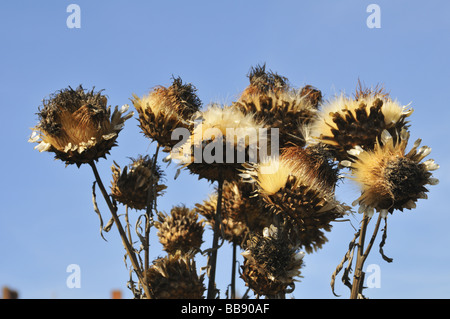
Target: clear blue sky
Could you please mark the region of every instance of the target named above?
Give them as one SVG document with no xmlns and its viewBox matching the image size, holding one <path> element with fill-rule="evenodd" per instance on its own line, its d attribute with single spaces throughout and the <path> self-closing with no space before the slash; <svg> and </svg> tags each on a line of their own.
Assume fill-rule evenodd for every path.
<svg viewBox="0 0 450 319">
<path fill-rule="evenodd" d="M 126 284 L 128 273 L 123 263 L 123 249 L 115 229 L 106 235 L 108 242 L 100 238 L 98 219 L 92 208 L 91 188 L 94 178 L 89 167 L 67 167 L 48 153 L 38 153 L 27 140 L 37 120 L 36 111 L 42 99 L 59 89 L 80 85 L 104 89 L 112 106 L 130 103 L 131 94 L 143 95 L 155 85 L 168 85 L 173 74 L 195 85 L 203 102 L 231 102 L 248 83 L 246 75 L 250 67 L 265 62 L 270 69 L 288 77 L 293 86 L 314 85 L 328 98 L 339 92 L 353 93 L 359 78 L 368 85 L 383 84 L 403 105 L 410 102 L 415 111 L 411 117 L 411 139 L 422 138 L 424 144 L 432 148 L 431 157 L 442 167 L 433 174 L 441 180 L 439 186 L 432 186 L 428 200 L 419 200 L 416 210 L 396 213 L 388 218 L 388 237 L 384 252 L 395 261 L 389 265 L 380 258 L 376 244 L 366 264 L 379 264 L 381 271 L 381 287 L 367 290 L 366 295 L 371 298 L 450 298 L 450 254 L 448 248 L 450 242 L 448 196 L 450 171 L 448 134 L 450 74 L 450 3 L 446 1 L 308 1 L 24 1 L 2 1 L 0 5 L 0 86 L 2 153 L 1 159 L 2 177 L 0 224 L 0 284 L 19 290 L 20 298 L 109 298 L 112 289 L 121 289 L 125 297 L 130 297 Z M 322 250 L 306 256 L 301 280 L 292 295 L 296 298 L 333 298 L 330 287 L 331 274 L 344 255 L 355 231 L 349 223 L 337 223 L 328 235 L 329 241 Z M 172 205 L 183 203 L 190 207 L 206 198 L 213 187 L 184 171 L 175 182 L 173 166 L 166 169 L 168 190 L 158 206 L 167 212 Z M 154 151 L 141 133 L 134 118 L 128 121 L 109 157 L 97 164 L 104 181 L 109 186 L 112 160 L 122 165 L 128 164 L 128 158 Z M 219 287 L 223 295 L 230 278 L 230 248 L 225 246 L 219 252 Z M 72 2 L 81 7 L 81 29 L 69 29 L 66 25 L 67 7 Z M 381 9 L 381 29 L 371 29 L 366 26 L 367 5 L 377 3 Z M 68 289 L 66 266 L 77 263 L 81 268 L 81 288 Z M 347 181 L 337 192 L 338 199 L 351 203 L 358 194 L 355 187 Z M 335 291 L 345 299 L 350 294 L 338 277 Z M 151 246 L 155 257 L 162 252 L 155 239 Z M 211 244 L 209 229 L 206 233 L 204 249 Z M 107 210 L 99 196 L 102 213 L 107 217 Z M 205 261 L 199 258 L 198 265 L 204 266 Z M 356 228 L 359 219 L 351 219 Z M 244 289 L 241 282 L 238 291 L 242 293 Z"/>
</svg>

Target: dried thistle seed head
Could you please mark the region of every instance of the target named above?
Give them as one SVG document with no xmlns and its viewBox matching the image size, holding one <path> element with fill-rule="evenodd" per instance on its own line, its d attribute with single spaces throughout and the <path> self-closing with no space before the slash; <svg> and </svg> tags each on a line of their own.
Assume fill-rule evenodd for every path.
<svg viewBox="0 0 450 319">
<path fill-rule="evenodd" d="M 310 98 L 299 90 L 291 89 L 278 92 L 270 91 L 263 94 L 255 94 L 246 97 L 246 99 L 235 102 L 233 105 L 245 114 L 252 114 L 257 119 L 265 122 L 267 127 L 272 128 L 277 128 L 279 131 L 279 147 L 289 146 L 290 144 L 304 146 L 305 144 L 305 138 L 302 128 L 312 122 L 316 115 L 317 109 Z"/>
<path fill-rule="evenodd" d="M 296 164 L 283 156 L 279 158 L 269 158 L 253 166 L 247 165 L 247 171 L 240 175 L 248 182 L 256 184 L 258 194 L 264 202 L 267 208 L 282 218 L 286 223 L 286 230 L 290 232 L 308 253 L 319 248 L 327 241 L 323 231 L 331 231 L 331 222 L 343 216 L 349 208 L 336 200 L 332 189 L 319 179 L 318 175 L 311 174 L 310 167 Z"/>
<path fill-rule="evenodd" d="M 388 131 L 384 131 L 373 150 L 365 151 L 358 147 L 349 152 L 352 156 L 352 160 L 343 163 L 351 168 L 351 179 L 360 184 L 362 195 L 353 204 L 359 203 L 361 212 L 372 214 L 375 210 L 386 216 L 388 212 L 392 213 L 396 209 L 403 211 L 404 208 L 411 209 L 416 207 L 416 201 L 420 198 L 427 198 L 427 184 L 434 185 L 438 183 L 438 179 L 432 178 L 432 171 L 438 169 L 439 165 L 431 159 L 421 162 L 432 150 L 426 146 L 419 147 L 421 140 L 417 140 L 410 151 L 406 154 L 406 148 L 410 133 L 404 129 L 394 137 Z"/>
<path fill-rule="evenodd" d="M 288 237 L 283 233 L 283 229 L 278 229 L 272 225 L 264 229 L 262 234 L 253 234 L 247 243 L 246 249 L 242 254 L 244 258 L 244 263 L 241 267 L 242 271 L 241 277 L 245 282 L 257 295 L 276 296 L 277 294 L 284 293 L 289 286 L 294 286 L 294 282 L 300 275 L 300 270 L 303 265 L 303 261 L 304 253 L 299 251 L 299 246 L 289 241 Z"/>
<path fill-rule="evenodd" d="M 174 78 L 171 86 L 167 87 L 160 86 L 156 87 L 147 95 L 140 98 L 134 95 L 132 101 L 134 106 L 138 112 L 140 126 L 145 136 L 156 141 L 161 145 L 170 148 L 180 141 L 172 138 L 172 131 L 178 127 L 190 128 L 189 119 L 201 108 L 201 102 L 196 93 L 196 88 L 191 84 L 183 84 L 181 78 Z"/>
<path fill-rule="evenodd" d="M 213 182 L 222 179 L 229 182 L 238 178 L 238 173 L 237 169 L 241 168 L 243 162 L 251 160 L 256 161 L 257 152 L 257 148 L 261 145 L 266 142 L 265 136 L 259 134 L 260 130 L 264 128 L 264 122 L 255 120 L 251 114 L 246 115 L 232 106 L 222 107 L 218 105 L 210 105 L 208 109 L 203 112 L 199 112 L 194 119 L 195 125 L 193 132 L 187 142 L 178 149 L 173 151 L 166 159 L 176 160 L 181 168 L 186 168 L 193 174 L 197 174 L 199 178 L 203 178 Z"/>
<path fill-rule="evenodd" d="M 407 128 L 407 118 L 412 114 L 413 110 L 405 106 L 400 105 L 397 101 L 391 99 L 389 95 L 378 89 L 360 89 L 356 95 L 356 100 L 342 95 L 331 100 L 323 104 L 317 119 L 313 125 L 313 130 L 312 135 L 316 137 L 320 142 L 328 144 L 335 148 L 336 156 L 339 162 L 348 158 L 347 150 L 348 151 L 358 145 L 366 150 L 372 150 L 382 131 L 387 129 L 391 134 L 395 134 L 402 128 Z"/>
<path fill-rule="evenodd" d="M 272 218 L 271 214 L 262 206 L 258 198 L 251 196 L 251 185 L 246 183 L 234 182 L 225 182 L 223 186 L 222 197 L 221 215 L 222 219 L 220 224 L 221 230 L 219 234 L 224 237 L 223 239 L 242 247 L 245 243 L 245 239 L 248 237 L 249 233 L 254 231 L 259 232 L 265 227 L 271 224 Z M 209 198 L 201 203 L 196 204 L 195 210 L 200 214 L 206 218 L 208 224 L 214 229 L 215 225 L 215 218 L 217 206 L 217 192 L 208 197 Z"/>
<path fill-rule="evenodd" d="M 247 76 L 250 83 L 242 93 L 240 97 L 240 101 L 245 100 L 249 97 L 256 95 L 265 94 L 271 92 L 279 92 L 283 91 L 288 90 L 289 86 L 287 78 L 279 75 L 271 71 L 266 71 L 266 65 L 264 64 L 252 67 L 250 71 Z"/>
<path fill-rule="evenodd" d="M 76 164 L 79 168 L 81 164 L 96 161 L 101 157 L 106 157 L 112 147 L 117 145 L 116 140 L 126 120 L 132 117 L 133 112 L 123 115 L 128 109 L 128 105 L 124 105 L 119 111 L 117 105 L 111 115 L 111 108 L 107 106 L 107 98 L 99 92 L 85 90 L 81 85 L 77 89 L 67 88 L 52 94 L 49 99 L 43 100 L 43 108 L 38 110 L 39 122 L 34 128 L 29 141 L 39 143 L 36 147 L 40 152 L 45 151 L 53 152 L 56 158 L 61 160 L 68 164 Z"/>
<path fill-rule="evenodd" d="M 203 242 L 202 238 L 204 230 L 204 220 L 198 220 L 199 217 L 197 212 L 184 206 L 174 206 L 171 210 L 169 215 L 162 213 L 158 213 L 158 220 L 153 223 L 158 230 L 158 236 L 163 248 L 167 253 L 172 254 L 179 251 L 183 254 L 190 252 L 194 254 L 200 251 L 200 247 Z"/>
<path fill-rule="evenodd" d="M 204 274 L 198 276 L 195 262 L 192 256 L 187 255 L 177 252 L 177 253 L 169 255 L 165 257 L 156 259 L 146 273 L 149 286 L 153 294 L 155 299 L 203 299 L 205 288 L 203 283 L 204 279 Z"/>
<path fill-rule="evenodd" d="M 131 159 L 132 161 L 129 166 L 124 166 L 123 171 L 115 161 L 111 168 L 113 174 L 113 178 L 111 182 L 111 195 L 116 201 L 137 210 L 144 209 L 153 201 L 155 196 L 161 196 L 167 187 L 163 184 L 163 173 L 159 166 L 153 164 L 153 160 L 146 156 L 139 155 L 137 159 Z"/>
</svg>

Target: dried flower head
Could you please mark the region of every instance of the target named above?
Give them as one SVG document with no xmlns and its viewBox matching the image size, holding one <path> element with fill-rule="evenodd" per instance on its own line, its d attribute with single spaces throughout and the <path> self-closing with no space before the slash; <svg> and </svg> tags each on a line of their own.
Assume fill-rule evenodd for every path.
<svg viewBox="0 0 450 319">
<path fill-rule="evenodd" d="M 172 131 L 177 128 L 182 127 L 189 128 L 189 121 L 192 115 L 196 113 L 201 107 L 201 102 L 196 93 L 196 88 L 191 84 L 183 84 L 181 78 L 174 78 L 171 86 L 167 87 L 160 86 L 156 87 L 147 95 L 140 98 L 134 95 L 132 101 L 134 106 L 138 112 L 140 127 L 145 135 L 152 140 L 157 141 L 160 145 L 170 148 L 180 141 L 177 139 L 172 139 Z"/>
<path fill-rule="evenodd" d="M 236 107 L 246 114 L 254 114 L 255 118 L 264 121 L 268 127 L 279 129 L 279 145 L 282 147 L 291 144 L 303 146 L 304 144 L 301 127 L 311 122 L 315 115 L 318 105 L 322 98 L 321 92 L 309 84 L 298 90 L 291 87 L 287 78 L 266 70 L 266 64 L 252 68 L 248 76 L 250 83 L 242 93 L 237 102 L 233 103 Z"/>
<path fill-rule="evenodd" d="M 167 187 L 162 183 L 163 179 L 163 173 L 158 165 L 153 163 L 153 160 L 147 156 L 140 156 L 136 159 L 131 159 L 132 161 L 128 168 L 126 165 L 122 170 L 118 164 L 114 162 L 111 168 L 113 175 L 113 179 L 111 183 L 111 195 L 116 201 L 138 210 L 146 208 L 148 204 L 154 200 L 155 193 L 156 191 L 156 196 L 160 196 Z"/>
<path fill-rule="evenodd" d="M 260 199 L 252 196 L 252 187 L 249 183 L 235 182 L 225 182 L 223 186 L 222 197 L 222 202 L 220 230 L 219 234 L 226 240 L 242 247 L 244 244 L 250 232 L 261 232 L 265 227 L 269 226 L 272 220 L 272 216 L 261 204 Z M 201 203 L 196 204 L 195 210 L 200 214 L 206 218 L 208 224 L 214 229 L 218 195 L 217 197 L 217 192 Z"/>
<path fill-rule="evenodd" d="M 336 156 L 339 161 L 344 160 L 348 157 L 347 151 L 358 145 L 366 150 L 373 149 L 377 139 L 383 130 L 387 130 L 393 135 L 402 128 L 407 128 L 407 118 L 412 114 L 413 110 L 406 106 L 401 105 L 381 89 L 364 89 L 360 88 L 355 95 L 355 99 L 350 98 L 342 95 L 324 103 L 313 126 L 313 130 L 312 134 L 322 143 L 326 143 L 334 147 L 336 152 Z"/>
<path fill-rule="evenodd" d="M 247 169 L 241 176 L 248 182 L 256 184 L 258 194 L 264 202 L 266 207 L 282 218 L 286 223 L 286 227 L 304 248 L 308 252 L 321 247 L 327 240 L 323 231 L 331 231 L 331 222 L 343 216 L 349 208 L 338 202 L 335 198 L 333 189 L 325 182 L 320 179 L 320 174 L 316 175 L 309 165 L 300 165 L 288 157 L 281 156 L 280 158 L 268 158 L 255 165 L 246 165 Z"/>
<path fill-rule="evenodd" d="M 58 91 L 43 101 L 43 108 L 38 110 L 39 122 L 33 129 L 29 142 L 38 143 L 35 148 L 41 152 L 46 151 L 53 152 L 56 158 L 61 160 L 68 164 L 76 164 L 79 168 L 80 164 L 96 161 L 102 157 L 106 157 L 112 147 L 117 145 L 116 141 L 119 133 L 122 129 L 126 120 L 132 117 L 133 112 L 123 115 L 128 109 L 128 105 L 124 105 L 119 111 L 117 105 L 111 115 L 111 107 L 107 106 L 107 98 L 99 92 L 94 92 L 94 89 L 87 91 L 81 85 L 76 89 L 69 88 Z"/>
<path fill-rule="evenodd" d="M 246 99 L 255 95 L 265 94 L 271 92 L 281 92 L 286 90 L 289 88 L 288 79 L 271 71 L 266 71 L 266 65 L 265 64 L 252 67 L 250 71 L 247 76 L 249 80 L 249 84 L 242 93 L 240 97 L 241 102 Z"/>
<path fill-rule="evenodd" d="M 290 90 L 276 92 L 270 91 L 263 94 L 256 94 L 247 96 L 245 100 L 237 101 L 233 105 L 245 114 L 252 114 L 257 119 L 265 122 L 268 127 L 279 129 L 279 142 L 280 148 L 291 144 L 301 146 L 305 146 L 305 139 L 302 133 L 302 127 L 312 122 L 316 115 L 317 109 L 310 98 L 306 95 L 302 95 L 301 91 L 292 89 Z"/>
<path fill-rule="evenodd" d="M 393 136 L 386 130 L 382 133 L 373 150 L 365 151 L 359 146 L 349 151 L 352 159 L 343 161 L 343 165 L 351 168 L 351 179 L 355 181 L 360 185 L 362 194 L 353 204 L 360 204 L 360 211 L 372 215 L 374 210 L 378 211 L 384 216 L 396 209 L 403 211 L 404 208 L 411 209 L 416 207 L 416 201 L 420 198 L 426 199 L 428 190 L 425 185 L 436 185 L 439 181 L 429 172 L 440 168 L 432 159 L 421 162 L 431 151 L 430 147 L 424 146 L 418 148 L 422 140 L 417 139 L 411 150 L 406 154 L 406 148 L 410 134 L 406 129 L 402 129 L 400 133 Z"/>
<path fill-rule="evenodd" d="M 255 120 L 251 114 L 246 115 L 232 106 L 222 107 L 218 105 L 211 105 L 208 109 L 203 112 L 199 112 L 194 119 L 195 125 L 193 132 L 185 144 L 178 149 L 173 151 L 166 159 L 176 160 L 182 168 L 187 168 L 190 172 L 210 181 L 216 181 L 220 179 L 229 181 L 238 179 L 238 173 L 237 169 L 241 169 L 243 161 L 256 160 L 258 146 L 266 142 L 266 136 L 259 134 L 260 130 L 264 128 L 264 124 L 260 121 Z"/>
<path fill-rule="evenodd" d="M 198 276 L 195 262 L 192 256 L 191 256 L 178 252 L 165 257 L 156 259 L 146 273 L 147 281 L 155 299 L 203 299 L 205 288 L 203 283 L 204 279 L 204 274 Z"/>
<path fill-rule="evenodd" d="M 253 234 L 246 245 L 246 249 L 242 254 L 244 258 L 244 263 L 241 267 L 242 272 L 241 277 L 250 288 L 258 295 L 264 295 L 270 297 L 275 297 L 280 294 L 284 294 L 289 286 L 294 287 L 294 283 L 300 275 L 300 270 L 303 265 L 304 252 L 299 251 L 299 246 L 293 243 L 283 234 L 282 229 L 271 226 L 264 229 L 262 234 Z"/>
<path fill-rule="evenodd" d="M 204 220 L 198 220 L 199 217 L 197 212 L 184 206 L 174 206 L 171 210 L 169 215 L 162 213 L 158 213 L 158 220 L 153 223 L 158 230 L 158 236 L 163 248 L 167 253 L 172 254 L 179 251 L 183 254 L 190 252 L 195 253 L 200 251 L 200 247 L 203 242 L 202 238 L 204 230 Z"/>
</svg>

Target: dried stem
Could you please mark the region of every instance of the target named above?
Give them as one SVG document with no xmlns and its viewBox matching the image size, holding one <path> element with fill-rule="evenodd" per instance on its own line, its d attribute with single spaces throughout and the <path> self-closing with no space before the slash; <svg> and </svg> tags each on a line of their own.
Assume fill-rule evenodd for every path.
<svg viewBox="0 0 450 319">
<path fill-rule="evenodd" d="M 232 245 L 232 261 L 231 286 L 231 299 L 235 299 L 236 297 L 235 291 L 236 277 L 236 250 L 237 246 L 235 242 L 233 242 Z"/>
<path fill-rule="evenodd" d="M 215 299 L 216 292 L 215 281 L 216 270 L 218 246 L 219 235 L 221 220 L 222 193 L 223 187 L 223 179 L 219 177 L 218 184 L 218 194 L 216 210 L 214 227 L 213 234 L 213 239 L 211 255 L 209 259 L 209 265 L 208 269 L 209 273 L 209 281 L 208 286 L 207 299 Z"/>
<path fill-rule="evenodd" d="M 129 220 L 129 216 L 128 212 L 129 208 L 128 205 L 126 205 L 125 210 L 125 219 L 127 231 L 128 237 L 129 242 L 131 243 L 133 242 L 132 239 L 131 233 Z"/>
<path fill-rule="evenodd" d="M 368 246 L 367 247 L 365 252 L 364 253 L 363 260 L 365 261 L 367 258 L 369 254 L 374 242 L 378 232 L 381 220 L 382 219 L 381 214 L 379 214 L 374 230 L 370 241 Z"/>
<path fill-rule="evenodd" d="M 363 278 L 363 274 L 362 270 L 364 262 L 363 258 L 364 254 L 363 252 L 364 248 L 364 243 L 366 234 L 367 226 L 371 218 L 365 213 L 362 221 L 362 225 L 359 231 L 360 235 L 359 238 L 357 258 L 356 263 L 350 299 L 357 299 L 360 293 L 362 286 Z"/>
<path fill-rule="evenodd" d="M 363 219 L 362 224 L 360 231 L 360 240 L 358 246 L 358 251 L 356 263 L 355 272 L 352 284 L 351 294 L 350 299 L 357 299 L 362 293 L 364 274 L 362 270 L 365 262 L 370 252 L 378 232 L 381 220 L 382 219 L 381 214 L 379 214 L 372 236 L 370 241 L 364 252 L 364 243 L 366 235 L 367 227 L 368 223 L 370 222 L 371 218 L 365 214 Z"/>
<path fill-rule="evenodd" d="M 150 187 L 148 191 L 147 197 L 146 220 L 145 232 L 144 259 L 144 276 L 146 283 L 147 281 L 146 275 L 150 265 L 149 254 L 150 229 L 152 224 L 153 216 L 152 211 L 154 207 L 156 211 L 156 185 L 157 181 L 154 180 L 154 175 L 151 175 L 151 185 L 154 187 Z M 157 159 L 160 147 L 160 145 L 158 142 L 155 153 L 153 157 L 152 170 L 150 171 L 155 172 L 156 167 Z M 153 197 L 153 201 L 151 200 Z"/>
<path fill-rule="evenodd" d="M 140 268 L 133 248 L 128 240 L 125 232 L 123 228 L 120 220 L 117 214 L 117 208 L 113 205 L 109 196 L 104 186 L 97 169 L 95 164 L 93 161 L 89 163 L 92 169 L 96 179 L 97 183 L 108 206 L 118 230 L 124 246 L 129 257 L 131 261 L 133 267 L 144 289 L 147 298 L 151 297 L 148 286 L 145 284 L 141 269 Z"/>
<path fill-rule="evenodd" d="M 360 234 L 359 230 L 358 232 L 355 233 L 354 237 L 351 242 L 350 242 L 348 251 L 346 253 L 341 262 L 336 268 L 332 275 L 331 285 L 332 291 L 332 292 L 335 296 L 339 297 L 340 296 L 335 293 L 334 288 L 335 279 L 337 275 L 342 269 L 343 268 L 345 263 L 348 261 L 348 265 L 343 275 L 342 280 L 346 286 L 348 286 L 351 290 L 351 284 L 349 283 L 348 274 L 350 271 L 351 266 L 353 258 L 354 249 L 356 244 L 355 244 Z"/>
</svg>

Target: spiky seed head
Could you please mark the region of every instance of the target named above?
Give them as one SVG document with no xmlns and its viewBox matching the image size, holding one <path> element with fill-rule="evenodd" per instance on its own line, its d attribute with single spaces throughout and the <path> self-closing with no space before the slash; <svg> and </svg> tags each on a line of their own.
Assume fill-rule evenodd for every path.
<svg viewBox="0 0 450 319">
<path fill-rule="evenodd" d="M 249 80 L 249 84 L 242 93 L 239 99 L 241 101 L 245 100 L 250 97 L 257 95 L 266 94 L 270 92 L 279 92 L 287 90 L 289 87 L 288 79 L 285 77 L 266 69 L 266 65 L 264 64 L 262 65 L 257 65 L 251 68 L 247 76 Z"/>
<path fill-rule="evenodd" d="M 405 128 L 399 133 L 393 136 L 385 129 L 373 150 L 365 151 L 358 147 L 350 151 L 353 159 L 345 161 L 345 165 L 351 168 L 351 178 L 361 187 L 361 195 L 354 203 L 360 205 L 360 211 L 371 215 L 376 210 L 385 216 L 395 210 L 411 209 L 416 207 L 416 201 L 420 198 L 427 198 L 427 185 L 436 185 L 439 181 L 432 177 L 431 171 L 438 169 L 439 165 L 431 159 L 421 162 L 431 152 L 431 148 L 424 146 L 419 148 L 421 140 L 416 141 L 410 151 L 405 152 L 410 134 Z"/>
<path fill-rule="evenodd" d="M 366 150 L 372 149 L 383 130 L 388 130 L 392 135 L 402 129 L 408 127 L 408 123 L 407 118 L 412 114 L 413 110 L 406 106 L 401 105 L 382 90 L 376 89 L 359 89 L 354 99 L 343 95 L 334 98 L 322 104 L 322 108 L 318 115 L 317 120 L 313 123 L 312 135 L 322 142 L 334 147 L 338 162 L 348 158 L 347 152 L 357 145 Z"/>
<path fill-rule="evenodd" d="M 279 141 L 280 147 L 291 144 L 303 146 L 304 142 L 301 132 L 301 126 L 310 122 L 316 113 L 318 104 L 321 100 L 321 92 L 312 86 L 308 85 L 300 89 L 295 89 L 291 87 L 286 77 L 277 74 L 271 71 L 267 71 L 265 64 L 252 68 L 248 76 L 250 81 L 249 85 L 242 93 L 237 102 L 233 103 L 236 107 L 246 114 L 254 114 L 255 118 L 262 120 L 271 128 L 277 128 L 279 131 Z"/>
<path fill-rule="evenodd" d="M 279 133 L 279 146 L 283 147 L 291 145 L 305 146 L 305 138 L 302 134 L 302 127 L 312 122 L 316 115 L 317 109 L 307 95 L 302 95 L 301 91 L 294 89 L 278 92 L 270 91 L 264 94 L 256 94 L 249 96 L 244 100 L 238 101 L 232 104 L 237 108 L 246 114 L 253 114 L 254 117 L 265 122 L 268 128 L 277 128 Z"/>
<path fill-rule="evenodd" d="M 154 261 L 152 266 L 146 272 L 147 281 L 155 299 L 203 299 L 205 288 L 203 283 L 204 279 L 204 274 L 198 276 L 195 262 L 192 256 L 176 252 L 165 257 L 159 258 Z"/>
<path fill-rule="evenodd" d="M 107 97 L 98 92 L 86 90 L 80 85 L 75 90 L 69 87 L 52 94 L 49 99 L 44 99 L 42 109 L 38 109 L 39 123 L 34 127 L 29 142 L 38 143 L 35 148 L 41 152 L 46 151 L 53 152 L 56 158 L 68 164 L 76 164 L 79 168 L 81 164 L 93 162 L 102 157 L 106 158 L 111 148 L 117 145 L 116 141 L 119 133 L 122 129 L 126 120 L 132 117 L 133 112 L 124 115 L 128 109 L 128 105 L 124 105 L 119 111 L 117 105 L 111 115 L 111 107 L 107 105 Z"/>
<path fill-rule="evenodd" d="M 245 114 L 232 106 L 227 106 L 223 107 L 215 104 L 209 106 L 206 110 L 197 114 L 193 119 L 195 123 L 193 132 L 188 140 L 180 148 L 172 152 L 166 159 L 175 160 L 181 168 L 186 168 L 193 174 L 210 181 L 216 181 L 220 179 L 227 181 L 237 180 L 238 176 L 238 169 L 242 168 L 242 163 L 250 160 L 255 161 L 258 154 L 257 150 L 259 146 L 266 142 L 266 136 L 259 134 L 261 129 L 265 127 L 263 122 L 255 120 L 252 114 Z"/>
<path fill-rule="evenodd" d="M 331 222 L 343 216 L 349 208 L 336 200 L 334 195 L 334 191 L 321 180 L 318 175 L 311 174 L 309 166 L 297 164 L 288 158 L 282 156 L 278 158 L 268 158 L 255 165 L 246 165 L 247 169 L 241 176 L 248 182 L 256 184 L 258 194 L 264 202 L 266 207 L 286 221 L 286 227 L 307 252 L 320 248 L 327 240 L 323 232 L 331 229 Z"/>
<path fill-rule="evenodd" d="M 158 164 L 154 164 L 152 159 L 148 155 L 144 156 L 140 155 L 135 159 L 132 158 L 129 166 L 125 166 L 122 170 L 115 161 L 111 168 L 113 174 L 111 184 L 111 195 L 116 201 L 128 206 L 129 207 L 138 210 L 145 209 L 154 200 L 155 196 L 161 196 L 167 187 L 163 183 L 163 177 L 164 175 Z"/>
<path fill-rule="evenodd" d="M 159 212 L 157 221 L 153 222 L 158 231 L 159 240 L 162 245 L 164 250 L 169 254 L 173 254 L 178 251 L 184 254 L 191 252 L 194 254 L 200 251 L 201 244 L 203 243 L 204 221 L 200 220 L 197 212 L 184 206 L 173 206 L 169 215 Z"/>
<path fill-rule="evenodd" d="M 265 228 L 262 233 L 256 233 L 252 234 L 246 246 L 246 250 L 242 254 L 244 258 L 244 262 L 241 268 L 242 272 L 241 277 L 245 282 L 247 286 L 253 290 L 258 295 L 263 295 L 273 297 L 285 292 L 289 286 L 294 287 L 294 283 L 301 274 L 300 270 L 303 265 L 303 259 L 304 253 L 299 250 L 299 246 L 291 242 L 281 228 L 277 228 L 272 225 Z"/>
<path fill-rule="evenodd" d="M 184 84 L 180 78 L 174 78 L 172 83 L 169 87 L 159 86 L 155 87 L 150 93 L 140 98 L 133 94 L 132 102 L 139 115 L 139 125 L 145 136 L 156 141 L 161 145 L 169 149 L 181 140 L 172 139 L 172 133 L 174 129 L 182 127 L 190 129 L 190 118 L 201 108 L 201 102 L 196 93 L 196 88 L 191 84 Z"/>
</svg>

